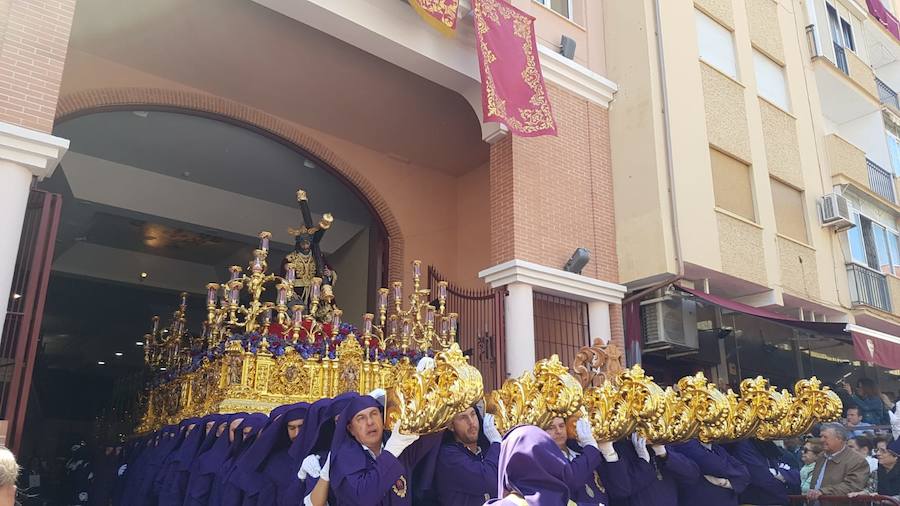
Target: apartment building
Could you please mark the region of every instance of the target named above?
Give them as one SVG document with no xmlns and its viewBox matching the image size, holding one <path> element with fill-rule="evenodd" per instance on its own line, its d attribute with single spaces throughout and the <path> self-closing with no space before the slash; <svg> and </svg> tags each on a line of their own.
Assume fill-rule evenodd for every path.
<svg viewBox="0 0 900 506">
<path fill-rule="evenodd" d="M 813 373 L 832 381 L 852 371 L 890 381 L 897 366 L 866 368 L 872 356 L 861 356 L 860 348 L 882 349 L 900 343 L 900 309 L 890 291 L 900 288 L 895 269 L 897 247 L 896 126 L 896 94 L 891 92 L 897 40 L 869 11 L 886 12 L 848 0 L 706 0 L 670 2 L 646 0 L 607 3 L 608 74 L 620 85 L 611 116 L 620 278 L 633 293 L 626 311 L 626 340 L 634 358 L 641 357 L 661 374 L 704 367 L 724 383 L 763 373 L 784 384 Z M 672 282 L 691 291 L 672 289 Z"/>
</svg>

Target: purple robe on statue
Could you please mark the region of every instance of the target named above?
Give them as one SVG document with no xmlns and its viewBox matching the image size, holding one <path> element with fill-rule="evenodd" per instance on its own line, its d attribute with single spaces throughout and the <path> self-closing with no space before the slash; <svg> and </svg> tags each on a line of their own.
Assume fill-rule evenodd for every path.
<svg viewBox="0 0 900 506">
<path fill-rule="evenodd" d="M 709 450 L 696 440 L 692 440 L 676 446 L 675 449 L 695 462 L 698 466 L 701 477 L 695 484 L 679 487 L 679 504 L 692 505 L 712 505 L 721 506 L 738 505 L 738 495 L 744 491 L 749 483 L 750 477 L 747 467 L 729 454 L 722 445 L 712 444 Z M 705 475 L 726 479 L 730 481 L 732 488 L 721 487 L 713 484 L 703 477 Z"/>
<path fill-rule="evenodd" d="M 781 505 L 789 505 L 788 494 L 800 494 L 800 479 L 799 470 L 792 468 L 775 443 L 769 441 L 749 440 L 743 440 L 726 446 L 731 455 L 744 464 L 750 473 L 750 482 L 746 489 L 739 496 L 740 504 Z M 774 469 L 785 481 L 779 480 L 772 474 Z"/>
<path fill-rule="evenodd" d="M 649 464 L 639 458 L 633 448 L 629 452 L 627 448 L 617 452 L 621 459 L 630 460 L 636 464 L 631 473 L 632 492 L 628 499 L 621 502 L 617 500 L 611 501 L 611 506 L 679 506 L 678 497 L 679 486 L 694 486 L 701 477 L 697 464 L 678 452 L 667 446 L 666 457 L 658 457 L 649 447 L 650 460 Z"/>
<path fill-rule="evenodd" d="M 337 506 L 403 506 L 412 504 L 412 496 L 411 471 L 420 460 L 440 443 L 441 433 L 422 437 L 404 450 L 399 459 L 386 451 L 382 451 L 376 458 L 356 440 L 347 430 L 348 423 L 358 412 L 374 407 L 383 408 L 378 401 L 367 395 L 353 398 L 339 416 L 332 445 L 329 475 L 331 487 L 337 500 Z"/>
</svg>

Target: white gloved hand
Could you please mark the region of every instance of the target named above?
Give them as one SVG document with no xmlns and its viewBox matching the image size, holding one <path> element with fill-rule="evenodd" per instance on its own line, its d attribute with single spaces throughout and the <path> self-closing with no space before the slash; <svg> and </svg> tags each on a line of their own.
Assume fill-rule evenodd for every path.
<svg viewBox="0 0 900 506">
<path fill-rule="evenodd" d="M 325 462 L 321 469 L 319 480 L 330 481 L 329 477 L 330 465 L 330 452 L 326 458 Z"/>
<path fill-rule="evenodd" d="M 499 443 L 503 440 L 496 426 L 494 416 L 491 414 L 485 414 L 483 421 L 483 431 L 487 439 L 492 443 Z"/>
<path fill-rule="evenodd" d="M 433 369 L 435 365 L 434 359 L 430 357 L 424 356 L 419 361 L 416 367 L 416 371 L 419 373 L 429 370 Z"/>
<path fill-rule="evenodd" d="M 785 479 L 777 469 L 773 468 L 770 467 L 769 470 L 771 474 L 772 474 L 774 478 L 783 483 L 785 482 Z"/>
<path fill-rule="evenodd" d="M 611 463 L 612 462 L 616 462 L 619 460 L 619 456 L 615 450 L 612 442 L 603 442 L 598 444 L 598 448 L 606 461 Z"/>
<path fill-rule="evenodd" d="M 662 445 L 652 445 L 651 448 L 656 456 L 663 457 L 667 456 L 667 451 L 666 446 L 661 444 Z"/>
<path fill-rule="evenodd" d="M 730 481 L 724 478 L 708 475 L 704 475 L 704 478 L 710 483 L 716 486 L 724 488 L 732 489 L 732 484 L 731 486 Z"/>
<path fill-rule="evenodd" d="M 308 477 L 319 478 L 322 471 L 318 455 L 313 454 L 306 457 L 303 461 L 297 475 L 299 479 L 304 480 Z"/>
<path fill-rule="evenodd" d="M 582 447 L 592 446 L 599 449 L 598 444 L 592 432 L 592 429 L 589 422 L 585 417 L 577 419 L 575 428 L 576 430 L 577 443 Z"/>
<path fill-rule="evenodd" d="M 650 459 L 650 456 L 646 446 L 646 439 L 642 437 L 636 432 L 631 434 L 631 441 L 638 456 L 640 458 L 644 460 L 649 463 Z"/>
<path fill-rule="evenodd" d="M 391 435 L 385 444 L 384 450 L 399 458 L 402 453 L 405 449 L 416 441 L 420 437 L 417 435 L 409 435 L 401 434 L 400 429 L 400 421 L 398 420 L 393 426 Z"/>
<path fill-rule="evenodd" d="M 377 388 L 373 390 L 367 395 L 374 398 L 384 407 L 386 403 L 386 391 L 381 388 Z"/>
</svg>

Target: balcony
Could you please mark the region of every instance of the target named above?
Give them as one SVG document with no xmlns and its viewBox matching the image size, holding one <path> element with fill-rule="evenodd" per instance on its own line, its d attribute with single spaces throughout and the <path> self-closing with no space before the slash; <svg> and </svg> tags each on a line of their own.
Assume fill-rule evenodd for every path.
<svg viewBox="0 0 900 506">
<path fill-rule="evenodd" d="M 887 312 L 892 312 L 891 299 L 886 275 L 879 272 L 857 264 L 847 264 L 847 268 L 851 305 L 856 306 L 866 306 Z"/>
<path fill-rule="evenodd" d="M 896 92 L 885 83 L 876 77 L 875 79 L 881 103 L 892 108 L 896 111 L 900 111 L 900 100 L 899 100 Z"/>
<path fill-rule="evenodd" d="M 892 203 L 896 203 L 894 183 L 892 174 L 879 166 L 870 160 L 866 159 L 868 170 L 868 178 L 870 189 L 886 200 Z"/>
<path fill-rule="evenodd" d="M 878 111 L 881 107 L 878 98 L 879 90 L 875 81 L 875 76 L 870 66 L 852 51 L 846 49 L 837 43 L 825 46 L 826 52 L 813 58 L 817 85 L 821 99 L 823 112 L 828 119 L 839 125 Z"/>
</svg>

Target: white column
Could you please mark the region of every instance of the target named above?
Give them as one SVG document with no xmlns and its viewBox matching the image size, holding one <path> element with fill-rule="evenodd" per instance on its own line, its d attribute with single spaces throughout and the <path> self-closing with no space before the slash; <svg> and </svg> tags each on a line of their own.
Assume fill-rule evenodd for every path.
<svg viewBox="0 0 900 506">
<path fill-rule="evenodd" d="M 591 345 L 596 337 L 602 339 L 604 343 L 608 343 L 611 338 L 611 333 L 609 307 L 609 303 L 602 301 L 593 301 L 588 303 L 588 310 Z"/>
<path fill-rule="evenodd" d="M 505 350 L 507 374 L 511 377 L 517 377 L 524 372 L 533 368 L 535 361 L 535 342 L 533 296 L 532 286 L 519 282 L 507 285 L 508 294 L 505 300 L 505 323 L 506 337 Z"/>
<path fill-rule="evenodd" d="M 6 312 L 20 239 L 31 183 L 33 177 L 43 178 L 49 176 L 68 147 L 68 140 L 6 123 L 0 123 L 0 325 L 5 322 Z"/>
</svg>

